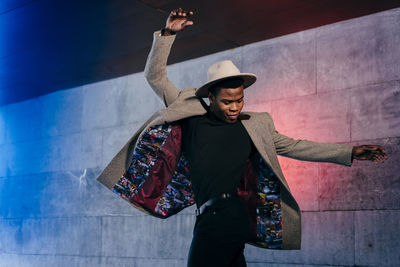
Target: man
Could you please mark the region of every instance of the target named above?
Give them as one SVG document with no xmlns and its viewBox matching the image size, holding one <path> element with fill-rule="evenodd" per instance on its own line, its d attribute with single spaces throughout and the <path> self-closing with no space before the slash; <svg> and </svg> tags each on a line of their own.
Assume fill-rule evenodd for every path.
<svg viewBox="0 0 400 267">
<path fill-rule="evenodd" d="M 187 266 L 246 266 L 243 250 L 245 243 L 269 249 L 299 249 L 301 234 L 300 210 L 283 175 L 276 155 L 281 155 L 301 160 L 333 163 L 351 166 L 353 159 L 379 161 L 383 162 L 387 155 L 382 147 L 373 145 L 355 146 L 340 144 L 318 143 L 305 140 L 294 140 L 277 132 L 269 113 L 241 112 L 244 104 L 244 90 L 256 81 L 256 75 L 249 73 L 241 73 L 231 61 L 226 60 L 213 64 L 208 70 L 208 82 L 197 89 L 189 88 L 180 92 L 166 77 L 166 62 L 176 34 L 194 23 L 189 18 L 194 13 L 180 9 L 171 11 L 163 30 L 155 32 L 153 44 L 145 68 L 146 78 L 153 89 L 163 100 L 167 108 L 156 112 L 131 138 L 105 169 L 98 179 L 102 183 L 141 210 L 155 216 L 166 218 L 195 203 L 197 207 L 197 214 Z M 210 105 L 205 104 L 202 97 L 209 97 Z"/>
</svg>

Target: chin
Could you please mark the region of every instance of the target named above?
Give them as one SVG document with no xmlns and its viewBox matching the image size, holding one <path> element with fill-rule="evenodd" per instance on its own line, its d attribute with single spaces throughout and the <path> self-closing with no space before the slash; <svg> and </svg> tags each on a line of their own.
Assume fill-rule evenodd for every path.
<svg viewBox="0 0 400 267">
<path fill-rule="evenodd" d="M 238 120 L 236 119 L 232 120 L 228 118 L 227 119 L 226 117 L 225 122 L 230 123 L 234 123 Z"/>
</svg>

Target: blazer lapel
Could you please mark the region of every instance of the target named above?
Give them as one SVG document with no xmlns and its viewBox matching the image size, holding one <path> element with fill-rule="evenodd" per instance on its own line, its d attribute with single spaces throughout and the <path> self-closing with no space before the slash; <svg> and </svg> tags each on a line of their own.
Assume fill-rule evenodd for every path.
<svg viewBox="0 0 400 267">
<path fill-rule="evenodd" d="M 255 117 L 251 117 L 255 115 L 246 112 L 242 112 L 240 116 L 242 123 L 248 132 L 250 137 L 258 151 L 267 164 L 274 172 L 280 179 L 282 183 L 290 193 L 289 187 L 278 164 L 277 158 L 274 159 L 272 155 L 270 158 L 270 150 L 275 149 L 273 141 L 271 137 L 268 132 L 259 120 Z"/>
<path fill-rule="evenodd" d="M 258 128 L 260 127 L 258 124 L 256 119 L 250 119 L 251 115 L 245 112 L 244 112 L 240 114 L 240 118 L 242 123 L 246 129 L 249 135 L 255 146 L 268 165 L 272 168 L 271 160 L 270 159 L 268 155 L 268 153 L 264 153 L 265 149 L 264 150 L 265 144 L 263 144 L 262 140 L 259 135 L 261 133 L 261 129 Z"/>
</svg>

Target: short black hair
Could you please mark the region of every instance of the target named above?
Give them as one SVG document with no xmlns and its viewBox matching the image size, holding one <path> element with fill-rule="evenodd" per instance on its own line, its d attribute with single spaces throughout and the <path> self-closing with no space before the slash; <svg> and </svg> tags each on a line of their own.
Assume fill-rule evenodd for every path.
<svg viewBox="0 0 400 267">
<path fill-rule="evenodd" d="M 242 78 L 238 77 L 234 77 L 232 78 L 228 78 L 218 82 L 211 87 L 210 86 L 209 92 L 214 95 L 215 98 L 219 92 L 220 92 L 221 88 L 236 88 L 242 85 L 243 85 L 244 81 Z"/>
</svg>

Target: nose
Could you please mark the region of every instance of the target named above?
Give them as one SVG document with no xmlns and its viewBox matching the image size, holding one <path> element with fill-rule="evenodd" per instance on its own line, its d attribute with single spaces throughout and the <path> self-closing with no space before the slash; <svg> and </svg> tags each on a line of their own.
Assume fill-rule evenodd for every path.
<svg viewBox="0 0 400 267">
<path fill-rule="evenodd" d="M 232 112 L 234 112 L 238 110 L 238 103 L 234 102 L 230 104 L 232 105 L 229 106 L 229 110 Z"/>
</svg>

